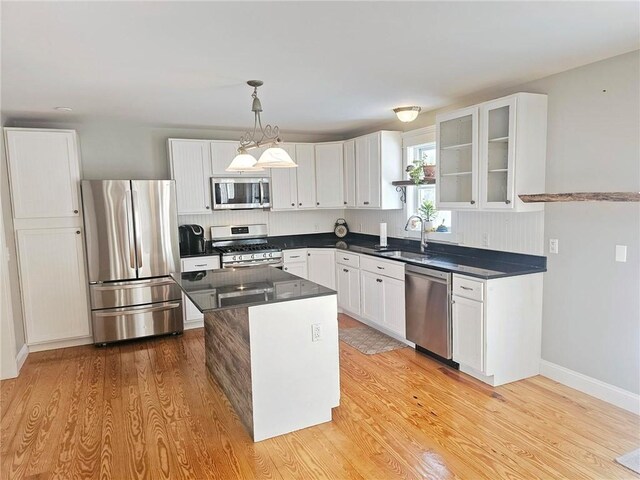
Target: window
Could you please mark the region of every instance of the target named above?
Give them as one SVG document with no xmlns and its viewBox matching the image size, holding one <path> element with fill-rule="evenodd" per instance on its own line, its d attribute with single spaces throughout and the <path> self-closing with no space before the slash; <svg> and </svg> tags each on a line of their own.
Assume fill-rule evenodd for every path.
<svg viewBox="0 0 640 480">
<path fill-rule="evenodd" d="M 436 190 L 437 186 L 435 183 L 424 185 L 408 187 L 406 190 L 407 194 L 406 213 L 408 218 L 413 215 L 424 216 L 420 209 L 426 202 L 431 202 L 434 206 L 436 202 Z M 436 160 L 436 147 L 435 142 L 430 142 L 406 147 L 406 153 L 407 165 L 411 166 L 416 162 L 421 161 L 428 165 L 435 166 Z M 452 232 L 452 216 L 451 211 L 438 211 L 433 222 L 433 227 L 438 234 L 431 234 L 432 237 L 445 237 Z M 420 234 L 420 223 L 414 220 L 409 226 L 409 235 L 418 237 Z"/>
</svg>

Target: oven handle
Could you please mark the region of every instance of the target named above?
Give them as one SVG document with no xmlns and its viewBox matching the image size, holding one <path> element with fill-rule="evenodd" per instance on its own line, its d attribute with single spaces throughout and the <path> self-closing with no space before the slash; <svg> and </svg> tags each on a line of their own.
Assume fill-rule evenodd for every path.
<svg viewBox="0 0 640 480">
<path fill-rule="evenodd" d="M 266 265 L 278 267 L 283 265 L 283 262 L 279 261 L 273 262 L 255 261 L 257 262 L 247 262 L 231 264 L 229 263 L 222 265 L 222 268 L 242 268 L 255 266 L 260 265 Z"/>
</svg>

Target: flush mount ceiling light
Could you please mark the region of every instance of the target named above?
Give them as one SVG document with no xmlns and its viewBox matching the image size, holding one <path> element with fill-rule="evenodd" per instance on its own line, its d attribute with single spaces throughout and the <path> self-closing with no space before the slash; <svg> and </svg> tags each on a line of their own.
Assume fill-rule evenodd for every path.
<svg viewBox="0 0 640 480">
<path fill-rule="evenodd" d="M 278 146 L 281 142 L 279 135 L 279 127 L 269 125 L 263 126 L 261 119 L 262 106 L 260 100 L 257 95 L 257 89 L 264 83 L 259 80 L 251 80 L 246 83 L 255 89 L 252 94 L 252 110 L 254 113 L 254 124 L 253 131 L 246 132 L 240 139 L 238 153 L 226 170 L 229 171 L 259 171 L 265 168 L 288 168 L 297 167 L 289 155 L 285 150 Z M 262 154 L 257 162 L 252 155 L 247 152 L 253 149 L 265 147 L 269 147 Z"/>
<path fill-rule="evenodd" d="M 65 112 L 71 112 L 73 109 L 71 107 L 61 106 L 56 106 L 58 107 L 54 107 L 54 110 Z"/>
<path fill-rule="evenodd" d="M 406 107 L 402 107 L 394 108 L 393 110 L 396 114 L 399 120 L 403 122 L 410 122 L 416 119 L 422 108 L 418 106 L 408 106 Z"/>
</svg>

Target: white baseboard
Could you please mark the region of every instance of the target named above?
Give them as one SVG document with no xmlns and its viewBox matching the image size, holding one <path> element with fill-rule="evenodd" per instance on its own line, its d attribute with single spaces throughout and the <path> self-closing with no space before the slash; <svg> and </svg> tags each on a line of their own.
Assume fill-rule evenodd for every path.
<svg viewBox="0 0 640 480">
<path fill-rule="evenodd" d="M 183 328 L 184 330 L 188 330 L 198 328 L 203 328 L 204 326 L 204 320 L 195 320 L 197 321 L 193 321 L 185 322 Z"/>
<path fill-rule="evenodd" d="M 93 337 L 80 337 L 78 338 L 44 343 L 32 344 L 29 345 L 28 350 L 30 353 L 55 349 L 84 345 L 93 344 Z"/>
<path fill-rule="evenodd" d="M 17 372 L 19 373 L 27 358 L 29 351 L 29 347 L 25 344 L 23 344 L 23 345 L 19 352 L 17 353 L 16 358 L 16 364 Z"/>
<path fill-rule="evenodd" d="M 540 374 L 553 380 L 631 412 L 640 416 L 640 396 L 628 391 L 558 365 L 541 359 L 540 366 Z"/>
</svg>

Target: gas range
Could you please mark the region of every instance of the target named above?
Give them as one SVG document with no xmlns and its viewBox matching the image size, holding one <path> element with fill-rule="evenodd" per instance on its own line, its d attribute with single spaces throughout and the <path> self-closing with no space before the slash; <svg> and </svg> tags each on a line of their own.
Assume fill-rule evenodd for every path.
<svg viewBox="0 0 640 480">
<path fill-rule="evenodd" d="M 244 267 L 258 265 L 271 265 L 277 267 L 283 266 L 283 257 L 281 249 L 267 242 L 267 226 L 263 224 L 256 225 L 211 227 L 212 246 L 221 253 L 221 264 L 222 268 Z"/>
</svg>

